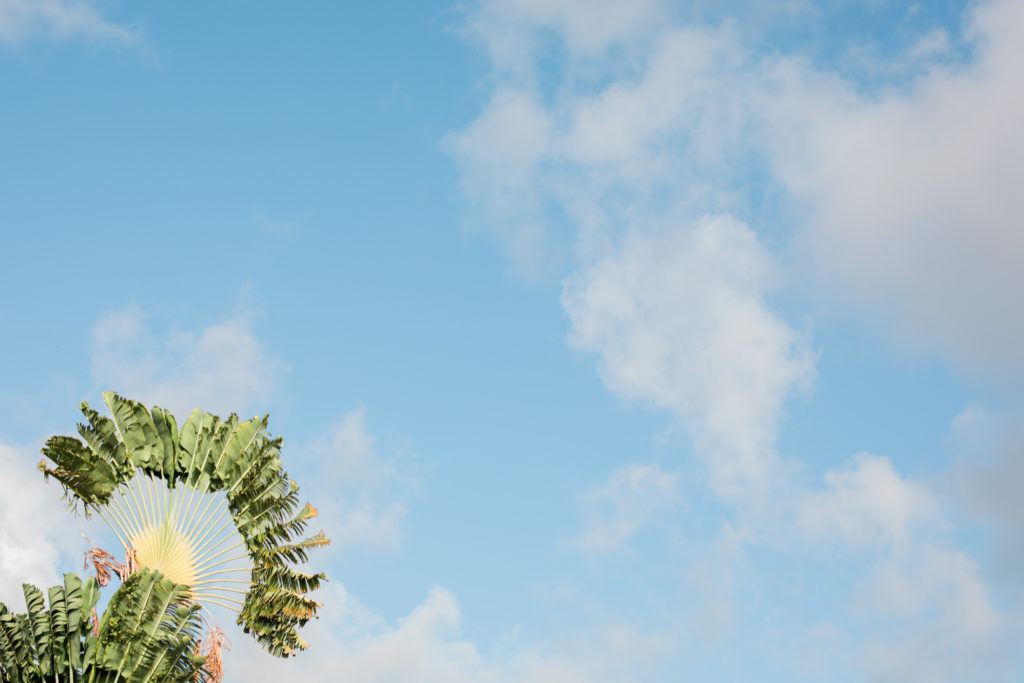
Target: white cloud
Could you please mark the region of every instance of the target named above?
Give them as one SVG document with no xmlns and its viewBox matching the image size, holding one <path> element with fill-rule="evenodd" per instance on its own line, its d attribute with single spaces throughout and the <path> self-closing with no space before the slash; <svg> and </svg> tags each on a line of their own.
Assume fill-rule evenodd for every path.
<svg viewBox="0 0 1024 683">
<path fill-rule="evenodd" d="M 376 448 L 376 440 L 365 428 L 365 411 L 361 409 L 348 414 L 333 427 L 329 442 L 320 446 L 327 449 L 324 470 L 334 479 L 342 480 L 343 485 L 361 488 L 376 486 L 394 478 L 397 470 L 394 465 L 382 459 Z"/>
<path fill-rule="evenodd" d="M 130 398 L 169 409 L 181 421 L 196 407 L 225 416 L 233 412 L 245 417 L 267 408 L 282 370 L 281 361 L 266 352 L 263 344 L 254 335 L 250 321 L 245 315 L 236 315 L 197 331 L 178 331 L 157 335 L 147 325 L 146 315 L 137 307 L 131 306 L 103 316 L 93 327 L 91 365 L 93 378 L 102 390 L 111 389 Z"/>
<path fill-rule="evenodd" d="M 373 682 L 418 680 L 435 681 L 488 680 L 494 677 L 472 643 L 458 638 L 461 613 L 453 596 L 445 588 L 433 587 L 423 603 L 415 608 L 395 626 L 366 633 L 353 633 L 344 641 L 336 641 L 328 635 L 330 645 L 324 642 L 314 643 L 314 661 L 300 661 L 323 673 L 327 671 L 344 672 L 344 677 L 354 680 Z M 244 680 L 270 680 L 260 666 L 260 671 L 251 671 L 244 676 Z"/>
<path fill-rule="evenodd" d="M 816 358 L 801 335 L 768 309 L 765 298 L 774 278 L 772 259 L 751 230 L 729 217 L 706 218 L 691 229 L 681 229 L 659 236 L 631 234 L 621 249 L 567 279 L 562 301 L 572 323 L 571 346 L 598 354 L 602 377 L 611 390 L 627 397 L 645 399 L 683 416 L 708 467 L 715 490 L 729 497 L 758 495 L 777 483 L 780 465 L 773 447 L 784 398 L 812 379 Z"/>
<path fill-rule="evenodd" d="M 838 537 L 851 546 L 884 545 L 905 549 L 922 525 L 937 522 L 939 517 L 938 507 L 931 492 L 923 485 L 900 477 L 893 469 L 891 462 L 886 458 L 863 453 L 855 457 L 852 464 L 840 469 L 827 472 L 825 476 L 826 490 L 808 494 L 799 505 L 799 525 L 813 539 L 823 541 Z"/>
<path fill-rule="evenodd" d="M 360 410 L 348 414 L 332 428 L 330 437 L 303 450 L 307 452 L 307 462 L 315 463 L 316 475 L 306 487 L 310 497 L 319 501 L 322 522 L 334 545 L 344 549 L 357 547 L 364 550 L 395 551 L 401 546 L 403 524 L 407 512 L 403 500 L 409 489 L 415 488 L 415 481 L 408 473 L 399 471 L 393 458 L 385 458 L 378 450 L 375 437 L 366 430 L 364 411 Z"/>
<path fill-rule="evenodd" d="M 496 92 L 488 106 L 464 132 L 446 138 L 445 143 L 464 171 L 461 176 L 464 193 L 476 202 L 486 225 L 490 226 L 518 267 L 525 271 L 533 270 L 543 259 L 549 245 L 540 211 L 541 196 L 534 186 L 534 172 L 550 146 L 551 122 L 548 115 L 530 93 L 511 88 L 503 88 Z"/>
<path fill-rule="evenodd" d="M 931 682 L 974 680 L 983 672 L 987 680 L 1008 682 L 1012 678 L 1003 659 L 1007 652 L 1005 617 L 996 606 L 976 562 L 948 539 L 948 526 L 933 492 L 925 485 L 900 476 L 887 458 L 859 453 L 848 465 L 825 473 L 825 489 L 803 495 L 796 505 L 798 527 L 809 539 L 828 549 L 842 543 L 854 550 L 876 550 L 877 559 L 863 564 L 868 577 L 858 582 L 846 610 L 866 633 L 855 646 L 860 667 L 872 681 Z"/>
<path fill-rule="evenodd" d="M 77 531 L 84 527 L 82 520 L 74 518 L 66 509 L 61 497 L 61 488 L 55 481 L 44 484 L 43 475 L 34 467 L 41 457 L 28 449 L 13 447 L 0 442 L 0 602 L 4 602 L 12 611 L 25 611 L 21 585 L 27 582 L 42 588 L 58 584 L 64 571 L 75 570 L 77 566 L 59 567 L 60 558 L 86 548 Z"/>
<path fill-rule="evenodd" d="M 631 465 L 620 468 L 613 472 L 606 483 L 589 492 L 584 498 L 588 519 L 586 526 L 579 535 L 570 540 L 570 544 L 586 554 L 605 554 L 623 550 L 629 540 L 640 529 L 674 506 L 678 500 L 678 475 L 664 472 L 658 465 Z"/>
<path fill-rule="evenodd" d="M 77 37 L 123 44 L 137 43 L 142 37 L 138 31 L 107 20 L 93 4 L 86 0 L 0 0 L 0 42 L 19 43 L 36 34 L 43 34 L 54 40 L 63 40 Z"/>
</svg>

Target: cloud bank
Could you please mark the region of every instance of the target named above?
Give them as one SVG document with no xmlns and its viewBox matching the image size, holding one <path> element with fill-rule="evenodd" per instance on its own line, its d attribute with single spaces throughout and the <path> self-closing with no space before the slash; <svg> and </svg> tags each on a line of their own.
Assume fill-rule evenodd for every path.
<svg viewBox="0 0 1024 683">
<path fill-rule="evenodd" d="M 619 4 L 498 0 L 475 4 L 465 29 L 489 54 L 491 95 L 473 121 L 447 138 L 475 224 L 494 235 L 518 270 L 562 277 L 569 346 L 592 356 L 607 387 L 619 396 L 657 406 L 684 424 L 716 495 L 736 512 L 754 506 L 768 514 L 744 517 L 742 527 L 725 529 L 743 540 L 799 538 L 812 557 L 842 551 L 871 577 L 850 589 L 859 608 L 845 608 L 862 673 L 872 680 L 1011 680 L 1012 668 L 1004 667 L 1008 627 L 976 560 L 958 547 L 938 491 L 901 473 L 889 458 L 865 453 L 831 466 L 818 486 L 794 476 L 801 464 L 775 452 L 786 401 L 815 381 L 818 350 L 793 309 L 860 316 L 895 346 L 936 358 L 969 380 L 1000 385 L 1015 396 L 1024 373 L 1024 311 L 1015 300 L 1024 266 L 1024 232 L 1019 229 L 1024 143 L 1020 73 L 1024 12 L 1019 2 L 992 0 L 969 7 L 962 38 L 931 28 L 915 38 L 871 84 L 812 62 L 803 55 L 759 51 L 755 28 L 733 21 L 690 20 L 663 3 L 644 3 L 626 19 Z M 648 521 L 647 515 L 596 514 L 577 542 L 615 550 Z M 981 514 L 1004 520 L 1012 514 L 1000 497 L 983 504 L 976 490 L 1014 468 L 1005 462 L 994 475 L 977 466 L 964 475 Z M 592 494 L 614 510 L 628 508 L 623 468 Z M 809 10 L 803 3 L 772 5 L 773 21 Z M 724 555 L 723 576 L 735 570 Z"/>
</svg>

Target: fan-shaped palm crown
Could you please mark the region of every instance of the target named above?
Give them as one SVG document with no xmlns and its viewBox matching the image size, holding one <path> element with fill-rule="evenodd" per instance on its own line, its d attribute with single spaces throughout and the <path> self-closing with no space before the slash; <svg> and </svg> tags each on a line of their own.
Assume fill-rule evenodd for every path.
<svg viewBox="0 0 1024 683">
<path fill-rule="evenodd" d="M 127 552 L 126 570 L 145 569 L 161 572 L 171 583 L 186 587 L 189 602 L 223 606 L 237 613 L 237 622 L 272 654 L 286 657 L 307 646 L 296 630 L 315 617 L 319 604 L 305 596 L 327 578 L 323 573 L 303 573 L 291 565 L 306 560 L 309 549 L 330 543 L 322 531 L 302 539 L 306 525 L 318 512 L 307 503 L 299 509 L 298 485 L 285 474 L 280 458 L 282 439 L 267 434 L 268 416 L 242 421 L 234 414 L 225 419 L 195 409 L 180 429 L 173 415 L 156 406 L 149 410 L 141 404 L 106 391 L 102 396 L 113 418 L 102 417 L 85 402 L 79 405 L 88 422 L 78 425 L 79 437 L 53 436 L 41 451 L 54 465 L 41 460 L 40 469 L 63 484 L 66 498 L 74 509 L 81 504 L 87 515 L 96 512 L 113 530 Z"/>
</svg>

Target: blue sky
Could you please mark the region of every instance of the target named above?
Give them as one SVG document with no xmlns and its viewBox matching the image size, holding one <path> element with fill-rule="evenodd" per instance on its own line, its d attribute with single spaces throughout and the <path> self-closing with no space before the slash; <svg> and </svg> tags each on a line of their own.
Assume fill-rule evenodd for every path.
<svg viewBox="0 0 1024 683">
<path fill-rule="evenodd" d="M 80 566 L 82 522 L 68 516 L 34 469 L 44 439 L 74 429 L 78 402 L 108 389 L 174 410 L 271 415 L 271 431 L 285 436 L 285 458 L 335 543 L 317 559 L 331 574 L 322 619 L 307 630 L 313 647 L 294 661 L 274 662 L 238 633 L 227 663 L 230 680 L 448 681 L 1020 681 L 1024 510 L 1012 485 L 1024 472 L 1022 215 L 1024 8 L 1011 0 L 908 2 L 516 0 L 366 3 L 128 3 L 117 0 L 0 0 L 0 187 L 2 371 L 0 377 L 0 599 L 16 604 L 23 579 L 43 583 Z"/>
</svg>

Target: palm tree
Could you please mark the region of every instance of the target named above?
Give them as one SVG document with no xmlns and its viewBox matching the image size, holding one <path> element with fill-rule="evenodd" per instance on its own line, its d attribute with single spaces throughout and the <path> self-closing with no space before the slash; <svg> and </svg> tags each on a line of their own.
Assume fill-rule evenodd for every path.
<svg viewBox="0 0 1024 683">
<path fill-rule="evenodd" d="M 85 582 L 85 600 L 71 610 L 84 608 L 93 595 L 90 581 L 105 584 L 113 570 L 123 580 L 100 624 L 93 618 L 92 650 L 85 637 L 86 668 L 73 667 L 69 654 L 64 668 L 84 672 L 90 666 L 95 681 L 114 671 L 112 680 L 189 680 L 198 673 L 220 679 L 216 667 L 189 649 L 186 657 L 175 648 L 197 636 L 205 608 L 213 605 L 235 612 L 238 624 L 274 656 L 287 657 L 308 646 L 297 631 L 314 617 L 320 605 L 306 595 L 327 579 L 323 573 L 304 573 L 292 565 L 306 561 L 310 550 L 330 543 L 323 532 L 301 537 L 317 510 L 307 503 L 299 508 L 298 485 L 286 475 L 280 459 L 281 438 L 268 435 L 268 416 L 242 421 L 234 414 L 225 419 L 195 409 L 180 428 L 171 413 L 106 392 L 102 395 L 112 418 L 102 416 L 83 402 L 80 407 L 88 422 L 78 425 L 79 437 L 53 436 L 46 443 L 39 469 L 62 484 L 68 507 L 105 520 L 123 547 L 125 562 L 119 563 L 107 552 L 94 548 L 90 554 L 98 577 Z M 36 642 L 28 654 L 54 650 L 32 627 L 29 639 L 23 623 L 43 622 L 44 607 L 26 587 L 27 614 L 21 622 L 1 608 L 0 623 L 20 627 L 23 642 Z M 5 627 L 0 629 L 0 680 L 20 681 L 4 673 L 16 660 L 17 644 L 4 645 Z M 58 615 L 70 605 L 51 589 L 48 621 L 60 625 L 72 618 Z M 216 625 L 210 624 L 214 655 L 218 649 Z M 151 669 L 162 677 L 137 678 Z M 49 670 L 57 661 L 51 653 Z"/>
</svg>

